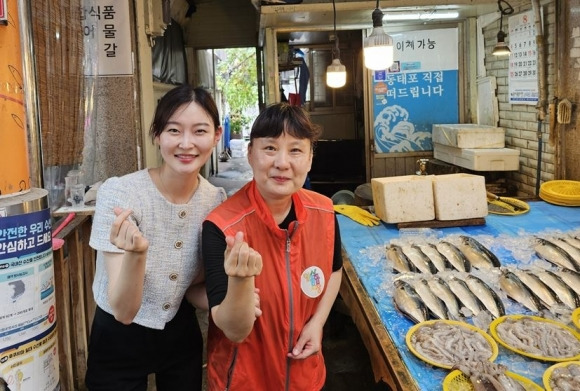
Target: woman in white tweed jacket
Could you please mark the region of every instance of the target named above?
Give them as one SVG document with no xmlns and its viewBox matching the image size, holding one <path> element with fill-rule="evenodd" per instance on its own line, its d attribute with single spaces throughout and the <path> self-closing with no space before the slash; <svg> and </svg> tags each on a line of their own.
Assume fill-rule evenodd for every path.
<svg viewBox="0 0 580 391">
<path fill-rule="evenodd" d="M 93 288 L 97 308 L 91 332 L 86 383 L 90 391 L 108 390 L 113 391 L 146 390 L 148 373 L 156 373 L 157 391 L 201 390 L 203 341 L 195 313 L 195 307 L 207 309 L 200 243 L 202 222 L 209 212 L 226 198 L 225 191 L 212 185 L 198 174 L 222 135 L 217 107 L 210 94 L 205 90 L 183 85 L 171 90 L 159 101 L 150 131 L 154 143 L 158 145 L 163 161 L 161 167 L 141 170 L 121 177 L 108 178 L 99 188 L 90 245 L 97 250 L 97 268 Z"/>
</svg>

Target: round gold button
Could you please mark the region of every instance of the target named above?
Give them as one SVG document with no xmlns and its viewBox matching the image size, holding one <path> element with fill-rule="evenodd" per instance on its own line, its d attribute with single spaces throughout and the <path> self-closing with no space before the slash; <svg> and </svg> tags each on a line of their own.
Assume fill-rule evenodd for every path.
<svg viewBox="0 0 580 391">
<path fill-rule="evenodd" d="M 164 311 L 170 310 L 168 309 L 172 306 L 171 305 L 170 303 L 164 303 L 162 307 Z"/>
<path fill-rule="evenodd" d="M 176 247 L 174 248 L 181 249 L 183 245 L 183 242 L 181 241 L 176 241 L 174 246 Z"/>
<path fill-rule="evenodd" d="M 178 214 L 179 218 L 183 218 L 182 219 L 186 217 L 186 213 L 187 214 L 185 210 L 181 210 Z"/>
<path fill-rule="evenodd" d="M 170 274 L 169 278 L 172 282 L 173 281 L 177 280 L 178 275 L 176 273 L 171 273 L 173 274 Z"/>
</svg>

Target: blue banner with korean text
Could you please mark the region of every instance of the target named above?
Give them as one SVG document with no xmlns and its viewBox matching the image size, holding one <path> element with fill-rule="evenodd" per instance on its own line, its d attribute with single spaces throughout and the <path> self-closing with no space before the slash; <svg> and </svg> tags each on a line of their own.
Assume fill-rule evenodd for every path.
<svg viewBox="0 0 580 391">
<path fill-rule="evenodd" d="M 375 153 L 387 153 L 425 151 L 432 150 L 432 125 L 439 123 L 457 123 L 459 118 L 458 65 L 458 32 L 456 28 L 405 32 L 391 35 L 395 43 L 394 64 L 387 70 L 373 72 L 373 100 Z"/>
</svg>

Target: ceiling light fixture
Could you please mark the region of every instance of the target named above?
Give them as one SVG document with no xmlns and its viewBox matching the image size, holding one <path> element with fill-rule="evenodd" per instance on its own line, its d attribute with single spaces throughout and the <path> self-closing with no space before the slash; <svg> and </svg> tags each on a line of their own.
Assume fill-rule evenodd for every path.
<svg viewBox="0 0 580 391">
<path fill-rule="evenodd" d="M 498 8 L 500 12 L 500 26 L 499 31 L 497 35 L 497 42 L 492 51 L 492 54 L 498 56 L 506 55 L 510 55 L 511 51 L 508 46 L 505 42 L 505 38 L 507 35 L 503 30 L 503 16 L 512 14 L 514 11 L 513 7 L 505 0 L 498 0 Z M 503 2 L 507 7 L 505 8 L 501 7 Z"/>
<path fill-rule="evenodd" d="M 392 65 L 394 58 L 394 47 L 392 37 L 385 33 L 383 29 L 383 13 L 379 7 L 379 0 L 377 0 L 376 7 L 372 14 L 373 24 L 373 29 L 370 35 L 364 39 L 363 45 L 365 66 L 372 70 L 384 70 Z"/>
<path fill-rule="evenodd" d="M 451 12 L 437 12 L 437 10 L 430 11 L 410 13 L 386 13 L 383 18 L 384 21 L 424 20 L 428 21 L 429 20 L 455 19 L 459 17 L 459 13 L 455 11 Z"/>
<path fill-rule="evenodd" d="M 335 0 L 333 0 L 334 28 L 334 36 L 335 44 L 332 50 L 332 55 L 333 59 L 331 64 L 327 67 L 326 78 L 326 82 L 329 87 L 334 88 L 338 88 L 343 87 L 346 83 L 346 67 L 341 63 L 340 58 L 339 40 L 336 29 L 336 11 Z"/>
</svg>

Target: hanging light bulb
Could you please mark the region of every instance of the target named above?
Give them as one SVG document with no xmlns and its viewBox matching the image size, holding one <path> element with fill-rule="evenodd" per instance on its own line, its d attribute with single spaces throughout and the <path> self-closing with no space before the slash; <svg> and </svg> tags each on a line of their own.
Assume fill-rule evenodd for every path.
<svg viewBox="0 0 580 391">
<path fill-rule="evenodd" d="M 508 46 L 505 42 L 505 38 L 507 35 L 503 30 L 503 16 L 511 14 L 515 11 L 512 6 L 504 0 L 498 0 L 498 8 L 500 12 L 500 26 L 499 31 L 497 35 L 497 42 L 492 51 L 492 54 L 498 56 L 506 55 L 510 55 L 511 51 Z M 503 2 L 508 6 L 504 9 L 501 4 Z"/>
<path fill-rule="evenodd" d="M 335 0 L 333 0 L 334 28 L 335 45 L 332 51 L 333 53 L 333 59 L 331 64 L 327 67 L 326 78 L 326 82 L 329 87 L 334 88 L 338 88 L 343 87 L 346 83 L 346 67 L 341 63 L 340 58 L 339 39 L 336 30 L 336 15 Z"/>
<path fill-rule="evenodd" d="M 383 13 L 379 7 L 379 0 L 377 0 L 376 9 L 372 12 L 373 25 L 373 29 L 369 37 L 365 38 L 363 44 L 365 66 L 372 70 L 384 70 L 392 65 L 394 58 L 393 38 L 384 32 L 383 27 Z"/>
</svg>

